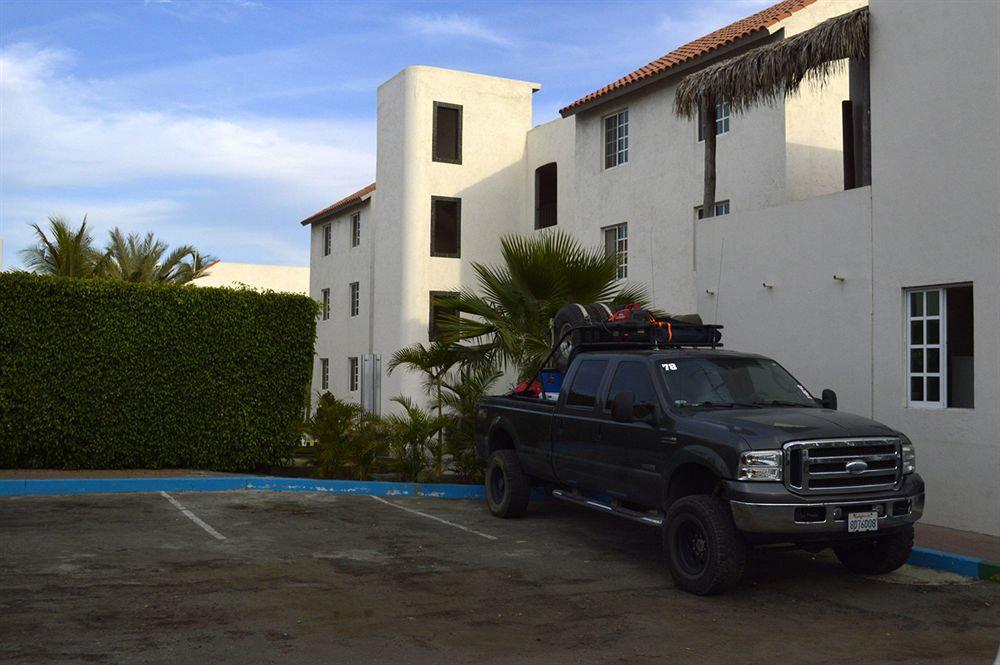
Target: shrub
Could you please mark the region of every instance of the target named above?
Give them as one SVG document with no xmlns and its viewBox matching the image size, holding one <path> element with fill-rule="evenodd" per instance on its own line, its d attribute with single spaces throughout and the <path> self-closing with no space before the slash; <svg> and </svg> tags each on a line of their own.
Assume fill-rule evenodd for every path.
<svg viewBox="0 0 1000 665">
<path fill-rule="evenodd" d="M 366 481 L 386 451 L 384 427 L 377 417 L 367 413 L 358 404 L 339 400 L 329 392 L 320 396 L 310 432 L 317 441 L 316 464 L 321 476 L 329 478 L 349 478 Z"/>
<path fill-rule="evenodd" d="M 409 398 L 400 396 L 392 399 L 403 407 L 403 412 L 389 415 L 384 418 L 388 442 L 391 453 L 394 470 L 398 472 L 403 482 L 418 482 L 426 479 L 432 463 L 432 440 L 443 427 L 447 419 L 432 414 L 414 405 Z"/>
<path fill-rule="evenodd" d="M 51 277 L 20 273 L 0 273 L 0 467 L 139 468 L 189 467 L 240 471 L 284 462 L 296 445 L 311 371 L 317 305 L 309 298 L 298 295 Z"/>
</svg>

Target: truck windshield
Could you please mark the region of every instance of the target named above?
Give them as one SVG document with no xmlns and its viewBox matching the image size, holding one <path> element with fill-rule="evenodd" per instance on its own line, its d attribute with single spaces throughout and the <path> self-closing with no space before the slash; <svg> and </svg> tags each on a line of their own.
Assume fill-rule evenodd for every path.
<svg viewBox="0 0 1000 665">
<path fill-rule="evenodd" d="M 818 406 L 805 388 L 775 361 L 763 358 L 720 357 L 682 358 L 661 362 L 667 387 L 676 407 L 766 407 L 770 406 L 813 407 Z"/>
</svg>

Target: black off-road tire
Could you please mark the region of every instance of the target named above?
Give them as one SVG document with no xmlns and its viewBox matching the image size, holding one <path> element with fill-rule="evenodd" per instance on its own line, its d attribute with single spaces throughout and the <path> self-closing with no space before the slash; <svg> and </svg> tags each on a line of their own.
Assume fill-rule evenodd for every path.
<svg viewBox="0 0 1000 665">
<path fill-rule="evenodd" d="M 704 495 L 692 495 L 677 500 L 668 510 L 662 530 L 663 546 L 670 572 L 677 587 L 697 595 L 715 595 L 736 586 L 742 579 L 747 563 L 748 547 L 736 529 L 728 505 L 720 498 Z"/>
<path fill-rule="evenodd" d="M 556 350 L 552 359 L 557 370 L 564 372 L 568 369 L 571 348 L 576 342 L 575 335 L 571 334 L 564 340 L 565 333 L 575 327 L 588 323 L 590 319 L 590 314 L 585 306 L 578 304 L 569 304 L 564 306 L 557 312 L 553 322 L 554 335 L 553 345 Z"/>
<path fill-rule="evenodd" d="M 861 574 L 876 575 L 889 573 L 901 567 L 908 559 L 914 543 L 914 532 L 912 524 L 870 539 L 833 546 L 834 553 L 842 564 L 850 571 Z"/>
<path fill-rule="evenodd" d="M 516 451 L 504 448 L 493 453 L 485 473 L 485 491 L 487 503 L 491 513 L 499 517 L 506 518 L 519 517 L 525 513 L 529 502 L 531 491 L 530 479 L 521 468 Z"/>
<path fill-rule="evenodd" d="M 596 323 L 609 321 L 613 314 L 613 312 L 609 306 L 603 303 L 592 303 L 586 306 L 586 308 L 591 322 Z"/>
</svg>

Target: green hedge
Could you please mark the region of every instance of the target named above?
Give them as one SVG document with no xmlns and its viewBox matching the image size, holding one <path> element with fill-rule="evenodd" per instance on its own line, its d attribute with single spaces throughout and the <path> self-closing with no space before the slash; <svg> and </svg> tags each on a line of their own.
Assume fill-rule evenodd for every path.
<svg viewBox="0 0 1000 665">
<path fill-rule="evenodd" d="M 39 276 L 25 273 L 0 273 L 0 467 L 53 468 L 198 468 L 241 471 L 281 463 L 298 443 L 297 427 L 304 410 L 311 373 L 317 303 L 304 296 L 250 291 Z"/>
</svg>

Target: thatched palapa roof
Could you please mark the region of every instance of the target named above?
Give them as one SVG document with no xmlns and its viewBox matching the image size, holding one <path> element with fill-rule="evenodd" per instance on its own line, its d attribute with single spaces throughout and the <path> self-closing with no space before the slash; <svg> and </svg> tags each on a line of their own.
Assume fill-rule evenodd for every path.
<svg viewBox="0 0 1000 665">
<path fill-rule="evenodd" d="M 869 10 L 866 6 L 848 13 L 831 18 L 808 30 L 781 41 L 762 46 L 687 76 L 680 82 L 674 101 L 674 111 L 679 116 L 693 118 L 705 100 L 711 99 L 716 103 L 727 102 L 733 112 L 741 112 L 761 103 L 773 103 L 779 96 L 788 96 L 796 91 L 804 79 L 824 82 L 841 66 L 844 59 L 868 57 Z"/>
</svg>

